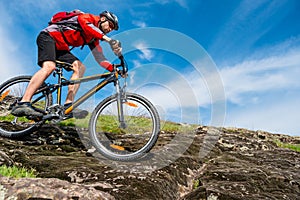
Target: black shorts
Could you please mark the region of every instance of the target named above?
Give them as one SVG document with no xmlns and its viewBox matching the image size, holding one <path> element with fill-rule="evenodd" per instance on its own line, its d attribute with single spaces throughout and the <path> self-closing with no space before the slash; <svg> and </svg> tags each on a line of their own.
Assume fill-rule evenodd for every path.
<svg viewBox="0 0 300 200">
<path fill-rule="evenodd" d="M 66 50 L 57 50 L 56 48 L 54 39 L 46 32 L 42 32 L 38 35 L 37 39 L 38 51 L 38 64 L 41 68 L 44 61 L 53 61 L 55 62 L 57 60 L 65 62 L 72 64 L 74 61 L 79 60 L 76 56 L 73 55 L 70 51 Z"/>
</svg>

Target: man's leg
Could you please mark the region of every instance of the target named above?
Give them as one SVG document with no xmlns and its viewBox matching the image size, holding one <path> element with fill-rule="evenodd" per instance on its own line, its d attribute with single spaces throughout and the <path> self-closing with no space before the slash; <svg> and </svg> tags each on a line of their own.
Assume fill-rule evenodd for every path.
<svg viewBox="0 0 300 200">
<path fill-rule="evenodd" d="M 42 117 L 43 114 L 35 109 L 31 106 L 31 101 L 32 97 L 37 90 L 42 84 L 49 75 L 54 71 L 56 66 L 55 62 L 56 58 L 56 47 L 55 42 L 51 36 L 48 33 L 41 31 L 36 40 L 38 48 L 38 65 L 42 68 L 34 74 L 28 85 L 24 95 L 21 101 L 17 105 L 12 108 L 12 114 L 16 116 L 38 117 Z"/>
<path fill-rule="evenodd" d="M 80 84 L 73 84 L 75 85 L 70 85 L 69 84 L 67 97 L 65 103 L 65 107 L 66 109 L 70 107 L 71 106 L 77 92 L 79 88 Z M 73 62 L 73 73 L 71 77 L 71 80 L 83 77 L 85 70 L 85 66 L 78 60 L 77 60 Z M 75 109 L 69 114 L 67 115 L 70 117 L 74 117 L 80 119 L 84 118 L 88 115 L 88 111 L 79 109 Z"/>
<path fill-rule="evenodd" d="M 73 73 L 71 77 L 71 81 L 73 79 L 77 79 L 83 77 L 85 70 L 85 66 L 78 60 L 77 60 L 72 63 L 73 69 Z M 76 94 L 79 88 L 80 84 L 75 84 L 73 85 L 69 85 L 68 88 L 68 92 L 67 97 L 65 103 L 66 104 L 72 103 L 74 100 Z"/>
<path fill-rule="evenodd" d="M 21 102 L 30 102 L 33 95 L 42 84 L 54 70 L 55 70 L 56 66 L 55 62 L 51 61 L 45 61 L 43 64 L 42 68 L 37 72 L 35 73 L 30 81 L 28 86 L 22 99 Z"/>
<path fill-rule="evenodd" d="M 13 108 L 11 113 L 16 116 L 20 117 L 21 116 L 25 116 L 29 117 L 38 118 L 42 117 L 42 113 L 35 110 L 31 105 L 31 100 L 33 95 L 41 85 L 48 76 L 54 71 L 55 67 L 55 62 L 51 61 L 47 61 L 43 63 L 42 67 L 39 71 L 34 74 L 27 87 L 24 95 L 21 101 L 15 106 Z"/>
</svg>

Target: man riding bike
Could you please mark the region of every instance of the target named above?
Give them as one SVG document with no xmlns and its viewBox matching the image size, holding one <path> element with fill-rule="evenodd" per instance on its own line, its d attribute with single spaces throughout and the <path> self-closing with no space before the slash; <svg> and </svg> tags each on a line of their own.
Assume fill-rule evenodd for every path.
<svg viewBox="0 0 300 200">
<path fill-rule="evenodd" d="M 51 24 L 40 32 L 37 38 L 38 54 L 38 65 L 42 68 L 35 73 L 29 83 L 29 84 L 21 101 L 13 108 L 11 113 L 16 116 L 29 116 L 33 118 L 39 118 L 43 116 L 43 114 L 31 106 L 31 99 L 34 94 L 41 85 L 56 68 L 56 60 L 66 62 L 72 64 L 72 69 L 67 69 L 68 71 L 72 70 L 73 72 L 71 79 L 75 79 L 83 77 L 85 71 L 85 67 L 79 59 L 70 52 L 70 46 L 77 47 L 85 45 L 88 45 L 95 59 L 99 64 L 101 66 L 110 71 L 113 71 L 113 65 L 104 57 L 100 44 L 100 40 L 107 42 L 110 44 L 113 51 L 116 55 L 120 55 L 122 50 L 121 46 L 119 41 L 109 38 L 106 34 L 114 30 L 119 30 L 118 18 L 112 12 L 104 11 L 99 16 L 85 13 L 72 17 L 67 20 L 67 23 L 56 24 L 56 23 Z M 66 100 L 64 105 L 65 109 L 71 106 L 80 84 L 69 85 Z M 88 114 L 88 112 L 80 109 L 75 109 L 70 117 L 83 118 Z M 80 27 L 80 30 L 77 29 L 73 27 Z"/>
</svg>

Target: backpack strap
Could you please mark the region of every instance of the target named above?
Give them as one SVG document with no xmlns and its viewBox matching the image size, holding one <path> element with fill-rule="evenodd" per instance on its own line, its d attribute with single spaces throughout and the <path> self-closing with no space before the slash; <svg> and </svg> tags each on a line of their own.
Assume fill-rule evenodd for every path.
<svg viewBox="0 0 300 200">
<path fill-rule="evenodd" d="M 71 46 L 68 41 L 65 35 L 63 30 L 63 26 L 66 26 L 70 28 L 76 30 L 74 31 L 79 31 L 81 36 L 83 39 L 84 43 L 81 47 L 80 49 L 82 50 L 84 47 L 84 46 L 88 44 L 86 41 L 85 36 L 84 38 L 83 30 L 80 26 L 78 22 L 76 25 L 74 23 L 62 22 L 56 22 L 58 23 L 53 23 L 51 24 L 56 24 L 58 27 L 58 29 L 61 33 L 64 40 L 68 46 Z M 70 51 L 74 49 L 75 47 L 73 46 L 70 50 Z"/>
</svg>

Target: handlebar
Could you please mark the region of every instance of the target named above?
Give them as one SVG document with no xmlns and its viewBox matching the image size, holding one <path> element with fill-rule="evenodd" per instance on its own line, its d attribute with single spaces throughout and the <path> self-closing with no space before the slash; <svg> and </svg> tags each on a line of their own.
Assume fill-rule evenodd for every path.
<svg viewBox="0 0 300 200">
<path fill-rule="evenodd" d="M 128 71 L 128 69 L 127 64 L 123 55 L 122 54 L 118 56 L 119 60 L 120 60 L 120 64 L 114 64 L 114 65 L 116 69 L 120 67 L 122 67 L 121 72 L 122 75 L 125 75 Z"/>
</svg>

